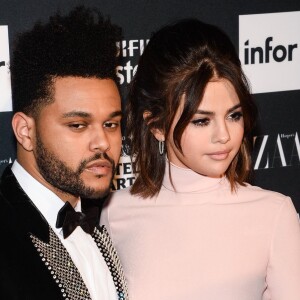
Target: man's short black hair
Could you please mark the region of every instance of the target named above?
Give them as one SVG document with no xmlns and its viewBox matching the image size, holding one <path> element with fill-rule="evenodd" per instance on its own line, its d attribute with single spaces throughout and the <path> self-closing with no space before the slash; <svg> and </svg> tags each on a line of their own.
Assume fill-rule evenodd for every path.
<svg viewBox="0 0 300 300">
<path fill-rule="evenodd" d="M 115 43 L 121 39 L 121 31 L 119 27 L 111 23 L 109 18 L 104 18 L 100 12 L 95 9 L 91 9 L 82 6 L 74 8 L 68 15 L 63 16 L 58 13 L 50 18 L 48 23 L 44 24 L 37 22 L 31 30 L 18 35 L 14 46 L 13 57 L 11 65 L 13 103 L 14 112 L 20 111 L 32 116 L 37 116 L 42 107 L 52 102 L 53 81 L 57 78 L 66 76 L 91 77 L 102 79 L 111 79 L 117 82 L 116 71 L 118 49 Z"/>
</svg>

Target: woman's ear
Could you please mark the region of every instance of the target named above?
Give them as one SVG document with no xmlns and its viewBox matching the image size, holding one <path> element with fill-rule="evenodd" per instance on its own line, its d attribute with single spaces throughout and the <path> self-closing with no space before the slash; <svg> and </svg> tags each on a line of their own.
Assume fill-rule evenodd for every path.
<svg viewBox="0 0 300 300">
<path fill-rule="evenodd" d="M 151 132 L 158 141 L 165 141 L 165 137 L 164 133 L 161 129 L 155 128 L 151 128 L 150 130 Z M 144 119 L 147 123 L 147 125 L 151 124 L 153 121 L 153 119 L 151 119 L 151 113 L 150 111 L 146 111 L 143 113 L 143 117 Z"/>
<path fill-rule="evenodd" d="M 33 139 L 35 132 L 35 124 L 34 119 L 21 112 L 18 112 L 14 114 L 12 121 L 12 127 L 17 140 L 20 145 L 27 151 L 32 151 L 33 149 Z"/>
</svg>

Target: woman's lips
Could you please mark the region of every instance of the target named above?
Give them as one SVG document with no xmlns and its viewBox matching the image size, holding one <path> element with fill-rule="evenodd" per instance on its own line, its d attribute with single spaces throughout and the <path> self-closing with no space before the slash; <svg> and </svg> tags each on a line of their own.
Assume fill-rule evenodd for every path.
<svg viewBox="0 0 300 300">
<path fill-rule="evenodd" d="M 221 151 L 210 153 L 208 155 L 211 159 L 219 161 L 227 159 L 229 155 L 230 151 L 226 151 L 228 150 L 224 151 Z"/>
</svg>

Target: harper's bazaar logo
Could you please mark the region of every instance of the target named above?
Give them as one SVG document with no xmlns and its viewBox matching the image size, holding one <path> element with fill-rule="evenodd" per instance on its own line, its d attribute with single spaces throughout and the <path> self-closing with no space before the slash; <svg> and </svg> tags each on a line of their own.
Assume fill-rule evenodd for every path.
<svg viewBox="0 0 300 300">
<path fill-rule="evenodd" d="M 253 154 L 254 170 L 261 169 L 265 169 L 281 167 L 300 167 L 300 149 L 299 136 L 298 132 L 289 134 L 285 134 L 269 135 L 258 136 L 254 138 L 254 150 Z"/>
</svg>

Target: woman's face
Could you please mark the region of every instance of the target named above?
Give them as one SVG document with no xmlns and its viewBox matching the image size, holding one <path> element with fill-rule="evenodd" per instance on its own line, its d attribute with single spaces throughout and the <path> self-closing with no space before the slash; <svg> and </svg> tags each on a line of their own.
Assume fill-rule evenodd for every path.
<svg viewBox="0 0 300 300">
<path fill-rule="evenodd" d="M 232 84 L 228 81 L 224 79 L 209 82 L 206 87 L 203 98 L 195 114 L 184 131 L 181 140 L 182 154 L 174 144 L 173 135 L 174 128 L 179 119 L 183 109 L 183 102 L 176 113 L 167 142 L 167 153 L 169 161 L 180 167 L 191 169 L 200 174 L 211 177 L 219 177 L 223 175 L 236 155 L 242 142 L 244 131 L 244 124 L 242 111 L 239 99 Z"/>
</svg>

